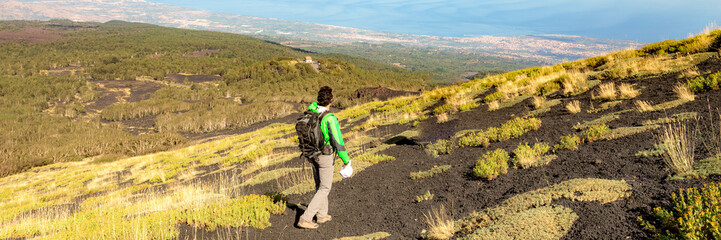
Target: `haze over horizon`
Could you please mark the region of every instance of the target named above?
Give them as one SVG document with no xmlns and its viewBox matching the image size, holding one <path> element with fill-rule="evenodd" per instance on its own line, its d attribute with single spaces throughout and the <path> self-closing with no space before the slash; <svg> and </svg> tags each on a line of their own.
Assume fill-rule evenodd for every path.
<svg viewBox="0 0 721 240">
<path fill-rule="evenodd" d="M 339 1 L 319 0 L 293 1 L 285 0 L 251 1 L 209 0 L 200 2 L 188 0 L 147 0 L 153 2 L 170 4 L 189 8 L 253 16 L 341 26 L 389 32 L 438 36 L 459 37 L 485 35 L 500 36 L 535 35 L 540 34 L 560 34 L 654 42 L 663 40 L 684 38 L 700 32 L 708 24 L 721 23 L 721 2 L 717 0 L 660 1 L 644 0 L 594 0 L 581 2 L 569 0 L 558 0 L 544 1 L 518 0 L 511 1 L 489 0 L 476 1 L 470 0 L 423 0 L 419 1 L 403 0 L 386 1 L 376 0 L 362 0 Z"/>
</svg>

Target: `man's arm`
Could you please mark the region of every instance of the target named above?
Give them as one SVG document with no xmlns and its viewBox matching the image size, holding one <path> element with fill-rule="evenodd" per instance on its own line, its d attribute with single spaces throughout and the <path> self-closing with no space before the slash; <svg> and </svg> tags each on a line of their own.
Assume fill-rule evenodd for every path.
<svg viewBox="0 0 721 240">
<path fill-rule="evenodd" d="M 343 139 L 338 120 L 334 115 L 329 115 L 327 121 L 329 130 L 330 140 L 331 145 L 336 149 L 338 155 L 341 159 L 346 166 L 349 162 L 349 157 L 346 148 L 345 148 Z"/>
</svg>

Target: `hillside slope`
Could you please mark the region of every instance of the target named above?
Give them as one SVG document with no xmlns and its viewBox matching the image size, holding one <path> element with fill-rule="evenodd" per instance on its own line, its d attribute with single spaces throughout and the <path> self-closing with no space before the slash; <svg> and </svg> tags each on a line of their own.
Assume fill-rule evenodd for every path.
<svg viewBox="0 0 721 240">
<path fill-rule="evenodd" d="M 644 239 L 666 235 L 712 237 L 714 214 L 700 222 L 684 221 L 714 209 L 719 192 L 709 187 L 707 208 L 696 201 L 699 211 L 682 214 L 671 209 L 679 202 L 671 194 L 682 188 L 697 187 L 719 178 L 719 138 L 721 79 L 721 29 L 684 40 L 663 42 L 580 61 L 516 71 L 408 96 L 366 103 L 338 112 L 356 174 L 347 180 L 335 175 L 330 208 L 334 219 L 317 230 L 300 230 L 293 226 L 313 190 L 309 169 L 298 157 L 292 120 L 273 124 L 250 132 L 179 149 L 107 162 L 96 159 L 54 164 L 0 179 L 1 237 L 98 238 L 210 238 L 323 239 L 356 236 L 397 239 L 426 237 L 472 239 L 585 239 L 589 238 Z M 695 143 L 694 167 L 681 171 L 666 164 L 663 157 L 671 150 L 661 150 L 656 143 L 677 143 L 657 139 L 670 123 L 688 127 L 702 136 L 685 141 Z M 444 224 L 426 225 L 425 215 Z M 662 214 L 656 207 L 668 210 L 671 217 Z M 694 125 L 693 117 L 702 118 Z"/>
<path fill-rule="evenodd" d="M 413 94 L 425 87 L 426 76 L 359 58 L 344 56 L 346 62 L 330 58 L 326 55 L 294 49 L 255 38 L 235 34 L 167 28 L 146 24 L 113 21 L 105 23 L 81 23 L 64 21 L 16 21 L 0 22 L 0 49 L 5 53 L 0 58 L 1 128 L 6 133 L 1 139 L 0 176 L 4 176 L 36 166 L 99 156 L 110 159 L 145 154 L 167 149 L 194 140 L 230 133 L 260 122 L 285 117 L 303 104 L 312 101 L 319 85 L 328 85 L 336 88 L 338 107 L 346 107 L 371 100 L 374 96 L 360 96 L 353 94 L 357 89 L 381 86 Z M 306 63 L 305 56 L 311 57 L 311 63 Z"/>
</svg>

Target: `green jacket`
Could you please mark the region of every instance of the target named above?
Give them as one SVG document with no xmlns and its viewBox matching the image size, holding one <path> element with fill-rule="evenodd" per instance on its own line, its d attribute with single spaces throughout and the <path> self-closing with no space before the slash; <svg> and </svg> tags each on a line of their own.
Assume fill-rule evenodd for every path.
<svg viewBox="0 0 721 240">
<path fill-rule="evenodd" d="M 320 126 L 322 133 L 324 137 L 324 145 L 331 145 L 335 150 L 345 165 L 349 163 L 349 157 L 346 149 L 345 148 L 343 139 L 338 120 L 332 113 L 328 113 L 321 120 Z M 318 102 L 314 102 L 307 108 L 311 111 L 316 113 L 320 113 L 318 110 Z"/>
</svg>

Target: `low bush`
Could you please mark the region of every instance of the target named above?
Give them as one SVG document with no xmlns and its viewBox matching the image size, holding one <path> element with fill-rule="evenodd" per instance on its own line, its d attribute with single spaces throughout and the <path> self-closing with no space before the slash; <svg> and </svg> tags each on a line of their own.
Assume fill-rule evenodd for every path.
<svg viewBox="0 0 721 240">
<path fill-rule="evenodd" d="M 500 128 L 492 127 L 484 131 L 470 132 L 461 136 L 457 136 L 448 140 L 439 140 L 436 142 L 426 146 L 426 152 L 434 156 L 441 154 L 449 154 L 457 147 L 488 147 L 491 142 L 498 142 L 507 140 L 518 137 L 529 131 L 539 129 L 541 125 L 541 120 L 536 118 L 525 118 L 517 117 L 505 123 Z"/>
<path fill-rule="evenodd" d="M 480 104 L 476 102 L 469 102 L 471 103 L 467 103 L 460 106 L 459 109 L 461 111 L 468 111 L 472 109 L 476 108 L 480 106 Z"/>
<path fill-rule="evenodd" d="M 508 167 L 509 154 L 503 149 L 496 149 L 496 150 L 488 152 L 482 156 L 477 161 L 473 170 L 473 174 L 477 177 L 486 179 L 491 180 L 503 173 L 503 174 L 507 173 Z"/>
<path fill-rule="evenodd" d="M 669 209 L 661 207 L 657 207 L 653 209 L 653 219 L 646 220 L 641 217 L 637 217 L 643 228 L 651 233 L 656 239 L 721 239 L 721 229 L 719 229 L 719 222 L 721 222 L 721 184 L 712 182 L 699 189 L 691 188 L 685 190 L 681 189 L 678 194 L 672 193 L 672 205 Z"/>
<path fill-rule="evenodd" d="M 456 146 L 455 142 L 451 139 L 447 140 L 443 139 L 439 140 L 434 143 L 428 144 L 425 149 L 426 152 L 431 155 L 435 157 L 436 157 L 440 154 L 448 154 L 452 153 Z"/>
<path fill-rule="evenodd" d="M 698 77 L 694 79 L 687 81 L 686 87 L 690 90 L 695 93 L 701 93 L 710 90 L 718 90 L 721 86 L 721 72 L 717 72 L 706 77 Z"/>
<path fill-rule="evenodd" d="M 504 141 L 509 139 L 518 137 L 529 131 L 539 129 L 541 126 L 541 120 L 536 118 L 525 118 L 517 117 L 505 123 L 499 128 L 494 128 L 492 127 L 485 131 L 486 135 L 492 141 L 497 142 Z"/>
<path fill-rule="evenodd" d="M 441 166 L 435 166 L 431 169 L 426 171 L 422 171 L 410 173 L 410 178 L 416 180 L 414 179 L 419 179 L 431 177 L 435 175 L 443 172 L 451 168 L 451 165 L 443 165 Z"/>
<path fill-rule="evenodd" d="M 458 139 L 458 146 L 461 147 L 488 147 L 490 144 L 490 138 L 486 137 L 483 131 L 478 131 L 480 132 L 471 132 L 463 136 Z"/>
<path fill-rule="evenodd" d="M 506 97 L 504 93 L 502 92 L 496 92 L 488 95 L 484 98 L 484 102 L 489 103 L 491 102 L 500 100 Z"/>
<path fill-rule="evenodd" d="M 561 89 L 561 85 L 560 81 L 551 81 L 549 82 L 548 82 L 538 86 L 537 91 L 539 94 L 544 95 L 542 96 L 548 95 Z"/>
<path fill-rule="evenodd" d="M 526 143 L 522 143 L 524 144 L 519 144 L 517 148 L 513 151 L 514 155 L 513 162 L 514 167 L 519 168 L 527 168 L 532 166 L 536 166 L 544 164 L 544 160 L 543 155 L 548 152 L 552 148 L 546 143 L 537 143 L 532 147 Z"/>
<path fill-rule="evenodd" d="M 416 196 L 416 202 L 420 202 L 433 199 L 434 195 L 435 194 L 430 193 L 430 191 L 428 190 L 422 195 Z"/>
<path fill-rule="evenodd" d="M 446 113 L 452 110 L 453 110 L 454 107 L 450 104 L 445 104 L 436 108 L 432 111 L 433 115 L 438 115 L 444 113 Z"/>
<path fill-rule="evenodd" d="M 651 55 L 657 56 L 675 53 L 684 54 L 691 54 L 708 51 L 712 46 L 713 42 L 717 40 L 721 34 L 721 30 L 716 30 L 706 34 L 702 34 L 689 38 L 681 40 L 670 40 L 649 44 L 636 51 L 636 55 L 643 57 Z"/>
<path fill-rule="evenodd" d="M 605 124 L 599 124 L 590 127 L 584 131 L 582 132 L 581 137 L 585 142 L 592 142 L 597 140 L 601 138 L 601 136 L 610 132 L 610 128 Z"/>
<path fill-rule="evenodd" d="M 572 150 L 576 150 L 581 143 L 581 139 L 576 135 L 572 134 L 567 136 L 562 136 L 560 139 L 560 143 L 556 145 L 554 145 L 554 150 L 560 150 L 565 149 Z"/>
</svg>

